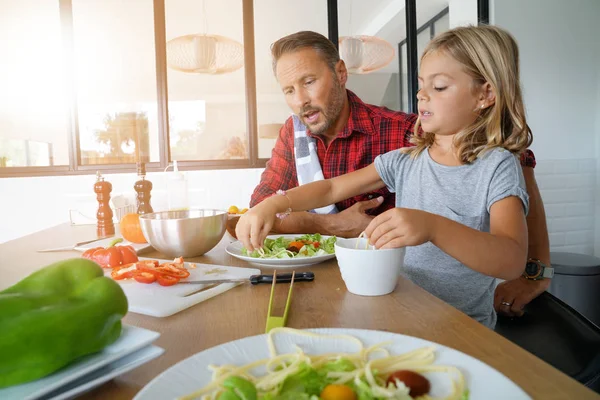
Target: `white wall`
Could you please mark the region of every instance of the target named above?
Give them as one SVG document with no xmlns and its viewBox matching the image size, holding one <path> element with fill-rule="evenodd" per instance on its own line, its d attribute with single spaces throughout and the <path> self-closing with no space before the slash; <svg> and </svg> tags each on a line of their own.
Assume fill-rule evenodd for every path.
<svg viewBox="0 0 600 400">
<path fill-rule="evenodd" d="M 89 217 L 93 224 L 98 204 L 93 189 L 95 178 L 92 174 L 83 176 L 64 176 L 29 178 L 10 178 L 0 179 L 0 243 L 66 222 L 70 220 L 69 209 L 78 210 L 81 214 L 75 213 L 74 220 L 81 224 L 89 221 L 84 217 Z M 262 169 L 191 171 L 186 172 L 190 194 L 190 206 L 198 207 L 226 209 L 231 205 L 242 207 L 248 207 L 250 195 L 258 182 Z M 105 179 L 113 185 L 112 195 L 123 195 L 134 198 L 136 194 L 132 187 L 139 177 L 133 174 L 122 174 L 106 175 Z M 165 210 L 166 201 L 166 179 L 162 173 L 150 173 L 146 178 L 153 183 L 151 203 L 155 211 Z"/>
<path fill-rule="evenodd" d="M 459 26 L 472 25 L 477 25 L 478 21 L 477 15 L 478 13 L 476 0 L 448 0 L 449 10 L 449 27 L 452 28 Z"/>
<path fill-rule="evenodd" d="M 597 73 L 600 63 L 597 40 L 600 35 L 600 2 L 596 0 L 500 0 L 493 2 L 493 23 L 509 30 L 519 42 L 521 61 L 521 74 L 529 123 L 534 133 L 533 149 L 539 159 L 595 158 L 595 125 L 597 105 Z"/>
<path fill-rule="evenodd" d="M 533 149 L 539 162 L 536 173 L 547 213 L 551 247 L 553 251 L 569 251 L 600 255 L 600 210 L 598 205 L 600 197 L 600 138 L 600 45 L 596 42 L 600 34 L 600 2 L 595 0 L 572 0 L 567 2 L 560 0 L 497 0 L 491 2 L 491 22 L 507 29 L 515 36 L 519 44 L 521 60 L 521 75 L 528 120 L 534 134 Z"/>
</svg>

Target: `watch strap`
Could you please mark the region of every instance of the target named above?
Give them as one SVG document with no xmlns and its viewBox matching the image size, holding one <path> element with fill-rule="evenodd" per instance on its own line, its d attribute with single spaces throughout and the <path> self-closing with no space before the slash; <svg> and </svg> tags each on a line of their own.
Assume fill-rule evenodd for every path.
<svg viewBox="0 0 600 400">
<path fill-rule="evenodd" d="M 541 277 L 549 279 L 553 278 L 554 274 L 554 268 L 552 267 L 546 266 L 546 265 L 542 263 L 543 272 Z"/>
</svg>

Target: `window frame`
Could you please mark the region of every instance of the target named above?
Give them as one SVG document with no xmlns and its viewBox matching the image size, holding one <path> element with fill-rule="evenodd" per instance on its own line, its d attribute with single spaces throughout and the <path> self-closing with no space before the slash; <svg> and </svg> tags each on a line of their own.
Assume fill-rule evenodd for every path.
<svg viewBox="0 0 600 400">
<path fill-rule="evenodd" d="M 69 164 L 38 167 L 0 167 L 0 178 L 69 175 L 90 175 L 99 171 L 104 174 L 117 173 L 131 173 L 136 171 L 136 164 L 110 164 L 82 165 L 79 137 L 77 94 L 74 81 L 74 52 L 73 11 L 72 0 L 58 0 L 63 40 L 62 45 L 65 50 L 65 60 L 66 92 L 71 94 L 70 106 L 68 111 L 69 121 L 68 144 Z M 246 122 L 248 137 L 248 158 L 232 160 L 206 160 L 178 161 L 178 167 L 182 170 L 202 170 L 227 169 L 264 168 L 268 159 L 258 157 L 257 97 L 256 78 L 254 24 L 254 0 L 242 0 L 243 35 L 245 80 Z M 169 128 L 168 123 L 168 92 L 166 50 L 166 27 L 165 0 L 152 0 L 154 15 L 154 29 L 159 145 L 159 162 L 150 162 L 146 164 L 146 172 L 159 172 L 165 169 L 170 162 Z M 406 23 L 407 34 L 408 76 L 416 79 L 417 72 L 416 41 L 418 31 L 415 23 Z M 337 46 L 338 32 L 337 0 L 327 0 L 328 36 Z M 489 0 L 478 0 L 478 20 L 486 24 L 489 19 Z M 405 0 L 407 21 L 416 21 L 416 0 Z M 416 97 L 416 85 L 408 84 L 409 99 Z M 402 57 L 401 47 L 403 43 L 398 43 L 399 57 Z M 439 14 L 448 12 L 447 8 Z M 401 81 L 399 91 L 403 90 Z"/>
</svg>

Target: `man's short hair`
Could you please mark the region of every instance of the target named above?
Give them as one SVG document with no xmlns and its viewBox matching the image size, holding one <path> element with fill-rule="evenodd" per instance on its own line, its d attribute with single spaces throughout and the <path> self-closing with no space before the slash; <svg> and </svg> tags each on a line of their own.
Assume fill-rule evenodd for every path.
<svg viewBox="0 0 600 400">
<path fill-rule="evenodd" d="M 282 38 L 278 40 L 271 45 L 271 50 L 273 62 L 273 71 L 276 75 L 276 68 L 278 60 L 285 54 L 294 52 L 306 48 L 312 48 L 319 54 L 326 63 L 333 73 L 335 71 L 336 65 L 340 59 L 338 50 L 334 44 L 326 37 L 316 32 L 310 31 L 300 31 Z"/>
</svg>

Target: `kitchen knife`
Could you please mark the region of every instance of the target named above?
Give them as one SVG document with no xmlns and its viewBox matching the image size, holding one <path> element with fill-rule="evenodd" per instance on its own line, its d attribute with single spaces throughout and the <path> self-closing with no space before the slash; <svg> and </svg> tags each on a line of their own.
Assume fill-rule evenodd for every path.
<svg viewBox="0 0 600 400">
<path fill-rule="evenodd" d="M 197 280 L 189 281 L 181 280 L 177 283 L 182 284 L 208 284 L 231 283 L 239 282 L 246 283 L 250 283 L 254 285 L 261 283 L 267 283 L 271 284 L 273 281 L 273 275 L 267 274 L 260 275 L 253 275 L 249 277 L 239 278 L 219 279 Z M 302 281 L 314 281 L 314 272 L 301 272 L 295 274 L 294 280 L 295 282 Z M 292 273 L 286 273 L 284 274 L 277 274 L 276 279 L 276 283 L 291 283 Z"/>
<path fill-rule="evenodd" d="M 62 247 L 38 250 L 36 251 L 41 253 L 45 252 L 53 252 L 66 251 L 75 250 L 75 248 L 84 245 L 103 240 L 114 236 L 106 236 L 104 237 L 98 238 L 86 241 L 80 242 L 70 246 Z"/>
</svg>

